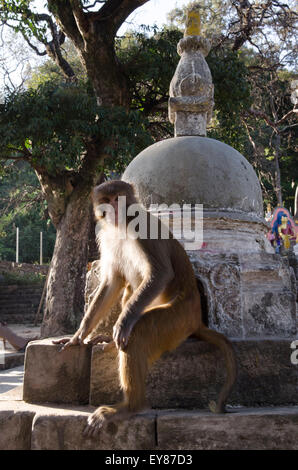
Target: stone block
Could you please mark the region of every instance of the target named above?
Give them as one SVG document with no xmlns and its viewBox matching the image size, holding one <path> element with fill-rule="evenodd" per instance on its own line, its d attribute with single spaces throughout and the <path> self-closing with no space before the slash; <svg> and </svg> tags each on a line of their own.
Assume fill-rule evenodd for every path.
<svg viewBox="0 0 298 470">
<path fill-rule="evenodd" d="M 59 409 L 59 413 L 43 413 L 37 413 L 33 421 L 32 438 L 32 444 L 31 448 L 34 450 L 149 450 L 155 448 L 155 415 L 149 412 L 133 416 L 129 419 L 115 424 L 111 423 L 104 427 L 96 437 L 84 437 L 83 432 L 87 421 L 88 413 L 82 411 L 72 410 L 67 411 Z M 90 412 L 95 411 L 90 409 Z"/>
<path fill-rule="evenodd" d="M 265 450 L 298 450 L 297 436 L 298 414 L 298 406 L 293 408 L 263 409 L 241 409 L 222 415 L 217 415 L 202 411 L 174 412 L 162 412 L 157 415 L 157 429 L 158 449 L 167 450 Z"/>
<path fill-rule="evenodd" d="M 6 410 L 1 407 L 0 412 L 0 450 L 30 450 L 31 444 L 31 429 L 34 413 L 28 410 L 18 410 L 13 406 L 13 402 L 6 402 Z"/>
<path fill-rule="evenodd" d="M 105 351 L 99 346 L 94 346 L 92 350 L 90 385 L 90 394 L 89 403 L 92 405 L 98 406 L 102 404 L 113 404 L 121 401 L 122 397 L 122 390 L 121 392 L 118 371 L 118 355 L 116 347 Z"/>
<path fill-rule="evenodd" d="M 256 288 L 245 290 L 243 288 L 242 296 L 244 309 L 243 322 L 243 327 L 245 332 L 245 336 L 250 337 L 258 336 L 260 338 L 265 335 L 275 337 L 290 337 L 296 334 L 297 329 L 296 324 L 296 295 L 291 290 L 283 290 L 280 288 L 275 290 L 268 285 L 261 284 Z"/>
<path fill-rule="evenodd" d="M 23 399 L 30 403 L 46 402 L 83 404 L 88 402 L 89 397 L 90 375 L 91 347 L 87 346 L 75 346 L 60 353 L 61 345 L 54 345 L 51 338 L 42 340 L 34 341 L 29 344 L 26 350 Z"/>
<path fill-rule="evenodd" d="M 155 363 L 148 376 L 147 385 L 147 400 L 149 405 L 154 408 L 207 408 L 210 400 L 216 400 L 224 380 L 225 374 L 225 364 L 221 353 L 217 348 L 204 342 L 189 339 L 173 352 L 164 354 L 160 360 Z M 298 374 L 298 368 L 290 362 L 291 349 L 290 348 L 291 340 L 262 340 L 233 340 L 234 347 L 238 364 L 238 379 L 227 403 L 232 405 L 255 406 L 298 404 L 297 392 Z M 93 347 L 91 369 L 90 402 L 93 405 L 111 404 L 119 401 L 121 396 L 119 388 L 117 352 L 113 350 L 108 352 L 103 351 L 98 347 Z"/>
</svg>

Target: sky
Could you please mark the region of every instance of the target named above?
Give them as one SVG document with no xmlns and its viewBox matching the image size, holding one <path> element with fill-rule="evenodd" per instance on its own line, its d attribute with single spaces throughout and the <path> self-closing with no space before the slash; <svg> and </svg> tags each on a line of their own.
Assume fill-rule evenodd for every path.
<svg viewBox="0 0 298 470">
<path fill-rule="evenodd" d="M 177 7 L 181 7 L 189 3 L 189 0 L 149 0 L 146 4 L 136 9 L 128 19 L 127 25 L 131 22 L 136 25 L 139 25 L 143 24 L 150 25 L 156 24 L 160 26 L 167 22 L 167 14 L 173 9 Z M 44 11 L 43 6 L 46 0 L 37 0 L 33 3 L 36 5 L 36 11 Z M 124 25 L 124 30 L 128 27 Z"/>
<path fill-rule="evenodd" d="M 119 31 L 120 35 L 127 27 L 127 24 L 129 27 L 129 22 L 131 22 L 135 25 L 142 25 L 140 24 L 152 25 L 156 24 L 160 26 L 167 22 L 167 14 L 172 10 L 177 7 L 181 7 L 189 3 L 188 0 L 149 0 L 147 3 L 135 10 L 131 16 L 129 17 L 127 23 Z"/>
</svg>

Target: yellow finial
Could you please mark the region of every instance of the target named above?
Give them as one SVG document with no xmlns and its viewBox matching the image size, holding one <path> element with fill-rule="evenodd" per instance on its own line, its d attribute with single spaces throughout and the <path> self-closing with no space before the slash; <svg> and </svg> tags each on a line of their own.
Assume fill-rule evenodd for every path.
<svg viewBox="0 0 298 470">
<path fill-rule="evenodd" d="M 192 8 L 194 9 L 189 10 L 187 14 L 186 27 L 185 31 L 184 36 L 195 36 L 195 35 L 199 36 L 201 33 L 201 21 L 198 7 Z"/>
</svg>

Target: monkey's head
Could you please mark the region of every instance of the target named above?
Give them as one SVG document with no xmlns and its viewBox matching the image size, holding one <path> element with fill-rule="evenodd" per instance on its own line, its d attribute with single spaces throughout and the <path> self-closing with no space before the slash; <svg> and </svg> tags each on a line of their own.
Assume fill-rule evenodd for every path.
<svg viewBox="0 0 298 470">
<path fill-rule="evenodd" d="M 123 181 L 117 180 L 111 180 L 103 183 L 95 187 L 92 192 L 92 199 L 95 216 L 97 220 L 115 225 L 118 225 L 119 209 L 126 213 L 127 208 L 131 205 L 138 202 L 135 195 L 134 189 L 132 185 Z"/>
</svg>

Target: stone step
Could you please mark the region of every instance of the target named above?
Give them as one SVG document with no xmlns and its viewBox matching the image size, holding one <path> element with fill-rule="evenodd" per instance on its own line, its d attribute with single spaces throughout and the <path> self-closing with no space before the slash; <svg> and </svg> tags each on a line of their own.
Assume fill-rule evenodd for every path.
<svg viewBox="0 0 298 470">
<path fill-rule="evenodd" d="M 32 300 L 37 301 L 41 296 L 41 294 L 37 293 L 33 294 L 23 295 L 13 294 L 9 295 L 11 296 L 3 297 L 1 295 L 0 300 L 0 305 L 2 305 L 9 302 L 13 302 L 12 303 L 21 301 L 24 302 L 28 302 Z"/>
<path fill-rule="evenodd" d="M 43 287 L 36 287 L 16 286 L 8 286 L 5 288 L 1 287 L 0 292 L 0 297 L 3 298 L 7 298 L 15 294 L 22 296 L 36 295 L 43 291 Z"/>
<path fill-rule="evenodd" d="M 38 301 L 39 298 L 40 300 L 41 295 L 34 293 L 36 294 L 20 295 L 16 294 L 12 294 L 8 296 L 5 297 L 3 296 L 0 297 L 0 305 L 2 305 L 8 303 L 14 303 L 22 301 L 23 302 Z"/>
<path fill-rule="evenodd" d="M 116 350 L 102 351 L 101 347 L 76 346 L 60 353 L 60 345 L 53 345 L 51 339 L 32 341 L 26 349 L 24 387 L 24 400 L 31 403 L 42 402 L 52 402 L 90 404 L 95 406 L 114 403 L 121 399 L 119 384 L 117 354 Z M 149 374 L 147 384 L 147 396 L 149 405 L 154 408 L 208 408 L 209 401 L 217 398 L 225 378 L 225 365 L 221 352 L 213 346 L 197 340 L 188 340 L 173 352 L 167 353 L 154 365 Z M 252 340 L 232 339 L 238 363 L 238 379 L 228 401 L 229 405 L 254 406 L 268 406 L 297 405 L 298 366 L 290 363 L 292 339 L 256 339 Z"/>
<path fill-rule="evenodd" d="M 9 303 L 8 303 L 5 305 L 0 306 L 0 311 L 4 311 L 6 310 L 13 311 L 18 311 L 22 308 L 27 310 L 39 304 L 39 302 L 30 301 L 30 302 Z"/>
<path fill-rule="evenodd" d="M 84 437 L 83 433 L 89 414 L 95 410 L 92 406 L 80 407 L 55 405 L 49 406 L 30 405 L 21 401 L 1 401 L 0 402 L 0 450 L 149 450 L 153 451 L 168 450 L 298 450 L 297 434 L 298 416 L 298 407 L 254 408 L 243 408 L 231 409 L 227 414 L 215 415 L 210 412 L 199 410 L 165 410 L 161 411 L 151 410 L 145 411 L 113 425 L 105 426 L 97 437 Z"/>
<path fill-rule="evenodd" d="M 3 351 L 1 348 L 1 342 L 0 345 L 0 370 L 4 370 L 9 369 L 20 366 L 24 364 L 24 360 L 25 354 L 24 352 L 18 352 L 13 350 L 9 351 Z"/>
<path fill-rule="evenodd" d="M 0 321 L 6 322 L 8 327 L 11 324 L 16 324 L 14 323 L 23 324 L 32 323 L 35 321 L 36 313 L 35 311 L 31 311 L 30 313 L 23 314 L 23 312 L 16 314 L 8 314 L 10 313 L 5 314 L 1 313 L 0 316 Z"/>
<path fill-rule="evenodd" d="M 10 314 L 19 315 L 17 314 L 23 315 L 23 314 L 35 312 L 36 309 L 37 311 L 38 304 L 27 305 L 19 304 L 21 305 L 11 308 L 8 305 L 7 308 L 0 308 L 0 315 L 5 314 L 5 315 Z"/>
</svg>

